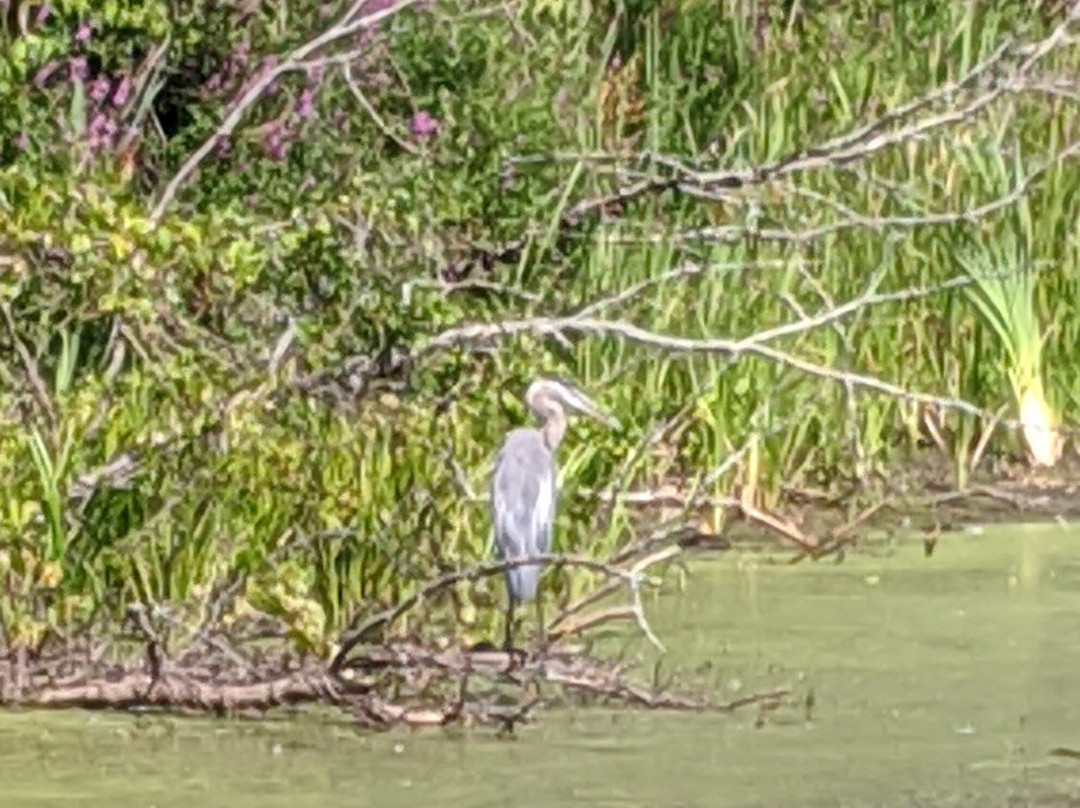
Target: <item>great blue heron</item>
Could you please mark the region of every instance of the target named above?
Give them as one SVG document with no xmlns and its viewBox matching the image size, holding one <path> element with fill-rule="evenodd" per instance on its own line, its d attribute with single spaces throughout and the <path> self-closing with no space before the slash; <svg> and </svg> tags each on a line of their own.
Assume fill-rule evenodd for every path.
<svg viewBox="0 0 1080 808">
<path fill-rule="evenodd" d="M 550 552 L 557 497 L 557 470 L 554 454 L 566 430 L 568 410 L 586 415 L 613 426 L 619 425 L 582 393 L 567 384 L 550 379 L 537 379 L 527 390 L 525 400 L 529 409 L 540 423 L 541 428 L 515 428 L 507 434 L 496 456 L 491 491 L 495 545 L 499 558 L 504 561 L 545 555 Z M 529 564 L 508 569 L 505 574 L 509 599 L 504 649 L 511 650 L 514 611 L 517 604 L 536 598 L 541 566 Z M 543 621 L 538 599 L 537 608 L 541 632 Z"/>
</svg>

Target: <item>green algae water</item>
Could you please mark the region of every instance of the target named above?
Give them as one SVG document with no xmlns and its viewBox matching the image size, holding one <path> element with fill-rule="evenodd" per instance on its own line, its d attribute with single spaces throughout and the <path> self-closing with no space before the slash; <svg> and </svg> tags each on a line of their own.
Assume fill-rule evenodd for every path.
<svg viewBox="0 0 1080 808">
<path fill-rule="evenodd" d="M 1080 750 L 1080 528 L 1055 526 L 994 528 L 981 535 L 945 535 L 928 558 L 920 542 L 902 543 L 882 553 L 851 553 L 844 563 L 771 564 L 761 556 L 730 554 L 694 562 L 684 591 L 665 594 L 646 607 L 668 650 L 665 666 L 690 670 L 708 664 L 719 698 L 729 699 L 761 687 L 790 684 L 815 697 L 809 717 L 796 710 L 761 721 L 754 706 L 730 715 L 588 710 L 548 711 L 508 742 L 487 731 L 361 733 L 344 724 L 310 717 L 259 722 L 167 719 L 68 712 L 0 714 L 0 806 L 289 807 L 453 805 L 486 806 L 963 806 L 1080 805 L 1080 760 L 1050 753 L 1057 748 Z"/>
</svg>

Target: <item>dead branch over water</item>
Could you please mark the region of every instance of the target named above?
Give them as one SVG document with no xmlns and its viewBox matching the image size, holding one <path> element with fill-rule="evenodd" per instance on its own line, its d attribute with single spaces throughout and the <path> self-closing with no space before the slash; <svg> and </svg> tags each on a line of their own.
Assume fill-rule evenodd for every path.
<svg viewBox="0 0 1080 808">
<path fill-rule="evenodd" d="M 393 623 L 423 600 L 459 582 L 499 574 L 528 560 L 485 565 L 440 576 L 387 610 L 353 622 L 329 659 L 302 658 L 282 650 L 269 651 L 223 627 L 218 610 L 212 625 L 202 625 L 187 646 L 172 654 L 153 626 L 149 609 L 129 608 L 126 624 L 136 639 L 125 645 L 88 636 L 63 644 L 52 643 L 31 654 L 25 649 L 6 649 L 0 669 L 0 705 L 7 707 L 155 710 L 185 714 L 258 715 L 272 709 L 322 705 L 337 708 L 366 728 L 485 725 L 509 731 L 545 706 L 571 703 L 616 705 L 652 709 L 729 712 L 752 703 L 772 708 L 788 694 L 780 688 L 722 703 L 635 676 L 635 663 L 603 658 L 588 651 L 588 632 L 601 625 L 631 621 L 642 635 L 659 644 L 645 614 L 640 591 L 661 581 L 648 573 L 673 560 L 682 549 L 678 541 L 659 549 L 647 544 L 608 563 L 562 556 L 543 556 L 549 565 L 585 567 L 608 576 L 609 584 L 601 590 L 610 594 L 613 584 L 627 587 L 629 604 L 597 607 L 595 594 L 567 606 L 550 622 L 544 644 L 505 652 L 484 644 L 467 650 L 447 642 L 389 635 Z"/>
</svg>

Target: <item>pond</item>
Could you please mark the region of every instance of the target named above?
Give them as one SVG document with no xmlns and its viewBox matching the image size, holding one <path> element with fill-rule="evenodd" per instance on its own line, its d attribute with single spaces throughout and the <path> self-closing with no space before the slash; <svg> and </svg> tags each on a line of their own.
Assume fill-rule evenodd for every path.
<svg viewBox="0 0 1080 808">
<path fill-rule="evenodd" d="M 647 606 L 654 628 L 668 646 L 667 666 L 691 669 L 707 662 L 725 700 L 759 687 L 789 684 L 815 697 L 812 712 L 790 709 L 761 723 L 755 707 L 731 715 L 582 710 L 541 713 L 538 723 L 519 729 L 517 740 L 499 740 L 489 731 L 359 733 L 343 723 L 316 719 L 253 721 L 180 720 L 81 713 L 0 713 L 0 791 L 4 807 L 101 805 L 189 808 L 198 799 L 208 806 L 475 806 L 929 806 L 1080 805 L 1080 759 L 1049 754 L 1056 748 L 1080 748 L 1080 528 L 1049 525 L 987 529 L 984 533 L 943 535 L 930 558 L 916 540 L 848 555 L 844 563 L 775 564 L 759 554 L 730 553 L 694 562 L 684 591 L 668 593 Z"/>
</svg>

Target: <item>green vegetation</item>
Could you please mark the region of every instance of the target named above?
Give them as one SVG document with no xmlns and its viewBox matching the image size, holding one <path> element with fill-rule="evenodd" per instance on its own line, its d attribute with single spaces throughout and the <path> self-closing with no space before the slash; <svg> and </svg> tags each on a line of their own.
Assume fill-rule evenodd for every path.
<svg viewBox="0 0 1080 808">
<path fill-rule="evenodd" d="M 1064 80 L 1080 67 L 1080 49 L 1066 36 L 1048 39 L 1065 18 L 1048 3 L 849 0 L 834 3 L 525 1 L 507 6 L 449 2 L 416 5 L 314 52 L 303 45 L 343 16 L 348 4 L 298 0 L 276 3 L 16 1 L 5 5 L 0 77 L 0 621 L 7 644 L 32 644 L 120 621 L 130 603 L 157 604 L 178 645 L 223 603 L 226 622 L 258 612 L 283 620 L 298 647 L 326 655 L 345 624 L 413 591 L 423 578 L 487 558 L 486 478 L 501 433 L 527 418 L 520 396 L 533 376 L 549 372 L 575 379 L 624 424 L 620 434 L 575 424 L 560 454 L 565 480 L 556 541 L 564 552 L 601 553 L 632 540 L 633 507 L 587 493 L 653 489 L 667 482 L 722 498 L 740 486 L 771 508 L 789 487 L 870 486 L 920 440 L 920 407 L 955 398 L 971 406 L 947 411 L 957 473 L 965 479 L 982 412 L 1013 404 L 1010 385 L 1039 384 L 1066 428 L 1080 413 L 1078 221 L 1077 91 Z M 427 631 L 461 625 L 474 639 L 489 635 L 503 588 L 490 580 L 458 589 L 415 614 Z M 1023 271 L 996 289 L 1028 307 L 1022 336 L 964 281 Z M 583 316 L 556 335 L 549 322 L 483 341 L 439 337 L 466 324 Z M 170 181 L 262 75 L 271 82 L 169 196 Z M 586 575 L 550 575 L 554 592 L 591 585 Z M 993 452 L 1021 451 L 1015 431 L 997 431 Z M 653 337 L 748 341 L 732 344 L 648 344 Z M 890 386 L 926 394 L 921 403 L 889 393 Z M 858 299 L 845 316 L 812 318 Z M 752 336 L 807 319 L 764 340 Z"/>
</svg>

